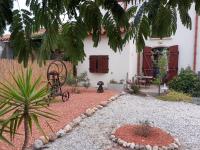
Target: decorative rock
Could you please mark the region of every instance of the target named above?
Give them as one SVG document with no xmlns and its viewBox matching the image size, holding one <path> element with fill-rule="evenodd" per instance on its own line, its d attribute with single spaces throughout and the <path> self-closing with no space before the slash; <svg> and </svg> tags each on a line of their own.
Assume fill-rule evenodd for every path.
<svg viewBox="0 0 200 150">
<path fill-rule="evenodd" d="M 115 135 L 112 135 L 110 136 L 111 140 L 115 138 Z"/>
<path fill-rule="evenodd" d="M 49 141 L 49 137 L 48 136 L 44 137 L 46 136 L 40 136 L 39 139 L 44 143 L 42 144 L 47 144 Z"/>
<path fill-rule="evenodd" d="M 75 118 L 72 123 L 72 127 L 74 127 L 79 125 L 82 119 L 80 116 L 76 118 Z"/>
<path fill-rule="evenodd" d="M 71 131 L 72 130 L 72 126 L 68 124 L 68 125 L 65 126 L 63 130 L 66 132 L 64 133 L 67 133 Z"/>
<path fill-rule="evenodd" d="M 123 140 L 119 139 L 118 140 L 118 144 L 122 145 L 123 144 Z"/>
<path fill-rule="evenodd" d="M 178 150 L 179 146 L 175 143 L 172 143 L 172 144 L 174 148 L 174 150 Z"/>
<path fill-rule="evenodd" d="M 60 129 L 56 134 L 58 138 L 59 138 L 65 135 L 65 131 L 62 129 Z"/>
<path fill-rule="evenodd" d="M 82 114 L 79 116 L 83 119 L 85 119 L 87 116 L 83 114 Z"/>
<path fill-rule="evenodd" d="M 52 142 L 56 140 L 57 138 L 56 134 L 54 133 L 50 133 L 52 134 L 49 134 L 48 138 L 49 136 L 49 142 Z"/>
<path fill-rule="evenodd" d="M 140 150 L 140 145 L 136 144 L 135 146 L 135 150 Z"/>
<path fill-rule="evenodd" d="M 140 150 L 146 150 L 146 146 L 144 145 L 140 145 Z"/>
<path fill-rule="evenodd" d="M 135 143 L 131 143 L 130 146 L 131 149 L 134 149 L 135 147 Z"/>
<path fill-rule="evenodd" d="M 117 138 L 113 138 L 112 140 L 113 142 L 117 142 Z"/>
<path fill-rule="evenodd" d="M 167 150 L 168 148 L 166 146 L 162 146 L 162 150 Z"/>
<path fill-rule="evenodd" d="M 94 107 L 93 110 L 96 111 L 99 109 L 96 107 Z"/>
<path fill-rule="evenodd" d="M 153 146 L 153 149 L 151 150 L 158 150 L 159 147 L 157 146 Z"/>
<path fill-rule="evenodd" d="M 86 110 L 85 115 L 89 117 L 90 116 L 94 113 L 94 110 L 93 110 L 89 108 L 89 109 Z"/>
<path fill-rule="evenodd" d="M 123 90 L 120 94 L 120 96 L 121 96 L 128 94 L 124 91 Z"/>
<path fill-rule="evenodd" d="M 146 145 L 146 150 L 152 150 L 152 147 L 150 145 Z"/>
<path fill-rule="evenodd" d="M 98 109 L 102 109 L 104 107 L 100 105 L 97 105 L 97 106 Z"/>
<path fill-rule="evenodd" d="M 108 102 L 112 102 L 113 100 L 111 97 L 109 100 L 108 98 Z"/>
<path fill-rule="evenodd" d="M 161 147 L 159 147 L 158 150 L 163 150 L 163 148 Z"/>
<path fill-rule="evenodd" d="M 130 147 L 131 143 L 127 143 L 127 147 Z"/>
<path fill-rule="evenodd" d="M 181 144 L 178 138 L 175 138 L 175 142 L 179 147 Z"/>
<path fill-rule="evenodd" d="M 123 147 L 127 147 L 127 145 L 128 143 L 124 141 L 123 143 Z"/>
<path fill-rule="evenodd" d="M 36 142 L 33 143 L 33 148 L 34 150 L 38 150 L 42 148 L 43 146 L 44 145 L 42 140 L 38 139 L 34 141 Z"/>
<path fill-rule="evenodd" d="M 104 107 L 107 106 L 108 102 L 109 101 L 103 101 L 99 104 Z"/>
</svg>

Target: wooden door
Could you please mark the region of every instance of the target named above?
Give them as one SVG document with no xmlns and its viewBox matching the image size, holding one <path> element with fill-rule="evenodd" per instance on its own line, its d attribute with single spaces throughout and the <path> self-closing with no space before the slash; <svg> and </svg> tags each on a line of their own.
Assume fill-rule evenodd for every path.
<svg viewBox="0 0 200 150">
<path fill-rule="evenodd" d="M 145 47 L 143 53 L 143 72 L 145 76 L 153 76 L 153 67 L 152 52 L 152 48 L 150 47 Z"/>
<path fill-rule="evenodd" d="M 173 46 L 169 47 L 168 63 L 168 72 L 167 79 L 168 81 L 172 79 L 176 76 L 177 76 L 178 72 L 178 66 L 179 54 L 178 45 Z"/>
</svg>

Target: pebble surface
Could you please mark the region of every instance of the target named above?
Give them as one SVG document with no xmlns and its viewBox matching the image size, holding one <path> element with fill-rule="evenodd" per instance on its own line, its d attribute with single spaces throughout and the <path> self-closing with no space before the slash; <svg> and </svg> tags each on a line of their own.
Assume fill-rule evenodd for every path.
<svg viewBox="0 0 200 150">
<path fill-rule="evenodd" d="M 80 126 L 76 127 L 73 131 L 68 133 L 64 136 L 58 139 L 54 142 L 46 145 L 48 150 L 109 150 L 114 149 L 115 145 L 110 139 L 111 132 L 118 126 L 125 124 L 132 124 L 139 123 L 139 121 L 143 121 L 147 120 L 151 122 L 153 126 L 159 127 L 169 132 L 174 136 L 178 138 L 183 146 L 182 149 L 185 150 L 200 150 L 200 106 L 188 103 L 180 102 L 169 102 L 157 100 L 152 97 L 142 97 L 129 95 L 125 95 L 120 97 L 115 101 L 112 102 L 102 109 L 97 111 L 94 115 L 85 119 L 80 122 Z"/>
</svg>

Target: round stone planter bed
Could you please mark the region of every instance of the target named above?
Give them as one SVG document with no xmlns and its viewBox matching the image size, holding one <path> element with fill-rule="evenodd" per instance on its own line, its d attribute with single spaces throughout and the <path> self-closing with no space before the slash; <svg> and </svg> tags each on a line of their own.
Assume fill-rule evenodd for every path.
<svg viewBox="0 0 200 150">
<path fill-rule="evenodd" d="M 112 136 L 111 134 L 111 139 L 115 142 L 124 147 L 129 147 L 133 149 L 142 150 L 146 149 L 149 150 L 154 149 L 152 150 L 162 149 L 179 150 L 179 145 L 177 139 L 175 139 L 168 133 L 160 129 L 161 128 L 151 127 L 150 126 L 149 131 L 147 136 L 143 136 L 139 134 L 138 135 L 138 130 L 141 129 L 141 125 L 124 125 L 114 130 Z"/>
</svg>

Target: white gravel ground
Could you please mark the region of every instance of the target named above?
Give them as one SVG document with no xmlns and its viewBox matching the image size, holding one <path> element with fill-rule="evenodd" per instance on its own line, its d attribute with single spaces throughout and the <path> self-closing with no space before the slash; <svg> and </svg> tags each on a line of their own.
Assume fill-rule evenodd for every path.
<svg viewBox="0 0 200 150">
<path fill-rule="evenodd" d="M 72 132 L 61 138 L 56 140 L 55 142 L 47 145 L 49 147 L 48 150 L 102 150 L 111 149 L 115 146 L 109 139 L 110 134 L 115 127 L 119 125 L 127 124 L 136 123 L 147 120 L 151 122 L 156 126 L 166 130 L 179 139 L 182 145 L 184 150 L 200 150 L 200 106 L 192 104 L 181 102 L 166 102 L 157 100 L 151 97 L 142 97 L 127 95 L 122 96 L 115 101 L 111 103 L 106 107 L 101 110 L 98 110 L 93 116 L 82 121 L 79 127 L 75 128 Z"/>
</svg>

